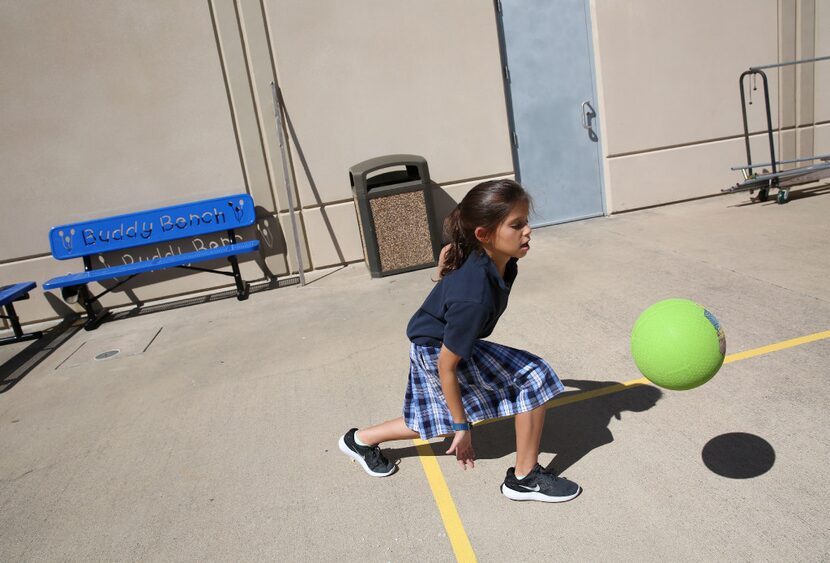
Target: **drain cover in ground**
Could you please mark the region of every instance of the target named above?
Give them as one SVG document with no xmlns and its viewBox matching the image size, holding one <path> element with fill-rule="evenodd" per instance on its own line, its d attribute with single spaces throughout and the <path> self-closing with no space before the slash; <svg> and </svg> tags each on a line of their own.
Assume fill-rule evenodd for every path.
<svg viewBox="0 0 830 563">
<path fill-rule="evenodd" d="M 162 330 L 159 326 L 148 329 L 135 331 L 130 333 L 92 338 L 85 341 L 59 365 L 57 369 L 73 367 L 93 362 L 97 363 L 116 360 L 125 357 L 139 355 L 144 353 Z"/>
</svg>

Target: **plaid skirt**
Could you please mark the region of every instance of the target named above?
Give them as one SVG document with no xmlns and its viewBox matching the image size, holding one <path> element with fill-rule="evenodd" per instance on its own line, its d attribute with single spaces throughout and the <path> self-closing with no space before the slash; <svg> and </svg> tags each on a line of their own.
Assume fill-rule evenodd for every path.
<svg viewBox="0 0 830 563">
<path fill-rule="evenodd" d="M 528 352 L 482 340 L 477 340 L 469 360 L 461 360 L 456 370 L 463 404 L 469 421 L 473 423 L 488 419 L 513 415 L 531 410 L 542 405 L 564 390 L 564 386 L 550 365 L 544 360 Z M 452 433 L 452 418 L 442 390 L 438 370 L 438 358 L 441 347 L 412 344 L 410 350 L 410 370 L 403 411 L 405 422 L 409 428 L 419 433 L 424 440 Z"/>
</svg>

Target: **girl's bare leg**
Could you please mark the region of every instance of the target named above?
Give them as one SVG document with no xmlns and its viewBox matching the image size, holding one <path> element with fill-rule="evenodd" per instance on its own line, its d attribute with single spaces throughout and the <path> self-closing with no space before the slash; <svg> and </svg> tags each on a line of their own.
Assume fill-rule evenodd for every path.
<svg viewBox="0 0 830 563">
<path fill-rule="evenodd" d="M 365 444 L 374 445 L 389 441 L 419 438 L 419 434 L 406 426 L 403 416 L 398 418 L 357 431 L 358 438 Z"/>
<path fill-rule="evenodd" d="M 516 448 L 516 457 L 515 472 L 519 475 L 528 475 L 537 463 L 542 432 L 546 411 L 544 405 L 515 416 Z"/>
</svg>

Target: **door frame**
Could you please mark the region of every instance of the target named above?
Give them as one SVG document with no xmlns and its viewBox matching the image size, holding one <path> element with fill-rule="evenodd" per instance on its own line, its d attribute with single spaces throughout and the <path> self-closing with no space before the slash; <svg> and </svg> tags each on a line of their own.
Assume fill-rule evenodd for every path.
<svg viewBox="0 0 830 563">
<path fill-rule="evenodd" d="M 601 202 L 601 211 L 564 220 L 558 220 L 536 223 L 531 223 L 531 227 L 536 228 L 605 216 L 609 216 L 609 200 L 606 188 L 606 161 L 602 151 L 604 131 L 604 125 L 601 116 L 602 105 L 599 98 L 597 85 L 598 81 L 595 49 L 596 45 L 594 23 L 590 8 L 591 0 L 582 0 L 587 26 L 588 51 L 591 68 L 591 77 L 592 103 L 595 107 L 596 114 L 595 123 L 599 126 L 594 130 L 597 134 L 596 151 Z M 508 132 L 514 171 L 514 176 L 517 182 L 521 183 L 521 171 L 510 81 L 507 61 L 506 42 L 502 17 L 502 9 L 501 0 L 493 0 L 499 47 L 500 65 L 508 124 Z"/>
</svg>

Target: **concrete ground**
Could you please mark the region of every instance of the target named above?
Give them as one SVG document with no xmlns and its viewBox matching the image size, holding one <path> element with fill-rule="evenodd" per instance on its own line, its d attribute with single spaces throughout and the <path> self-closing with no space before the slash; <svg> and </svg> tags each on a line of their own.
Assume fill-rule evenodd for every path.
<svg viewBox="0 0 830 563">
<path fill-rule="evenodd" d="M 339 435 L 352 426 L 363 426 L 400 415 L 408 363 L 405 324 L 432 286 L 428 270 L 372 280 L 362 264 L 317 275 L 312 284 L 252 294 L 246 303 L 229 299 L 108 322 L 95 332 L 71 329 L 44 340 L 0 348 L 0 560 L 447 561 L 474 556 L 481 561 L 577 560 L 582 561 L 814 561 L 830 559 L 829 464 L 830 336 L 730 362 L 705 386 L 688 392 L 661 391 L 647 384 L 549 409 L 540 459 L 584 487 L 583 495 L 566 504 L 515 503 L 500 496 L 499 486 L 514 457 L 512 420 L 500 421 L 473 429 L 479 460 L 475 470 L 462 472 L 439 439 L 431 447 L 438 457 L 421 458 L 412 441 L 390 444 L 386 454 L 400 461 L 400 471 L 388 479 L 371 479 L 336 448 Z M 630 327 L 643 309 L 662 298 L 685 297 L 706 305 L 725 326 L 729 355 L 830 330 L 830 196 L 820 191 L 793 193 L 790 204 L 747 204 L 747 194 L 736 194 L 537 230 L 494 340 L 530 350 L 550 360 L 572 395 L 640 378 L 628 352 Z M 117 348 L 120 353 L 102 361 L 94 356 Z"/>
</svg>

